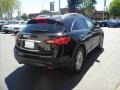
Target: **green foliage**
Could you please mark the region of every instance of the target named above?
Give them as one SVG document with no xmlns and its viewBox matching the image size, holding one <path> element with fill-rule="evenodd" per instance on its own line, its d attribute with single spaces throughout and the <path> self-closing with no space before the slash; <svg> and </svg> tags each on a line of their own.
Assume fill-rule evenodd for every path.
<svg viewBox="0 0 120 90">
<path fill-rule="evenodd" d="M 29 19 L 28 15 L 26 13 L 22 13 L 24 14 L 21 16 L 22 19 L 26 21 L 27 20 Z"/>
<path fill-rule="evenodd" d="M 45 15 L 50 14 L 50 11 L 48 10 L 44 10 L 40 12 L 41 15 Z"/>
<path fill-rule="evenodd" d="M 90 14 L 91 14 L 94 9 L 95 11 L 95 4 L 97 3 L 96 0 L 68 0 L 68 6 L 70 10 L 68 11 L 72 12 L 70 11 L 75 12 L 76 12 L 76 8 L 78 8 L 83 11 L 85 15 L 90 16 Z"/>
<path fill-rule="evenodd" d="M 97 4 L 96 0 L 79 0 L 78 4 L 78 8 L 83 9 L 89 8 L 94 9 L 95 7 L 96 2 Z"/>
<path fill-rule="evenodd" d="M 4 14 L 8 12 L 12 12 L 15 8 L 18 2 L 17 0 L 0 0 L 0 17 Z"/>
<path fill-rule="evenodd" d="M 48 10 L 44 10 L 39 13 L 42 15 L 49 15 L 50 13 L 50 11 Z M 52 12 L 53 15 L 58 15 L 60 13 L 58 12 Z"/>
<path fill-rule="evenodd" d="M 96 0 L 83 0 L 83 2 L 79 5 L 81 5 L 80 8 L 84 11 L 85 15 L 87 15 L 89 18 L 95 9 L 95 4 L 97 3 Z"/>
<path fill-rule="evenodd" d="M 114 0 L 110 3 L 109 7 L 109 11 L 111 16 L 116 17 L 120 17 L 120 0 Z"/>
<path fill-rule="evenodd" d="M 53 12 L 53 15 L 59 15 L 59 12 Z"/>
</svg>

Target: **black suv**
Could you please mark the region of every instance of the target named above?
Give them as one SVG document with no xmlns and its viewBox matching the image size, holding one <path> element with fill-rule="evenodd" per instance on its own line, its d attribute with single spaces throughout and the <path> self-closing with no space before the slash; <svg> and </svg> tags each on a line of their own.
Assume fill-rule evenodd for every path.
<svg viewBox="0 0 120 90">
<path fill-rule="evenodd" d="M 97 26 L 92 23 L 91 20 L 90 20 L 84 16 L 76 13 L 71 13 L 67 14 L 58 16 L 46 17 L 36 18 L 29 21 L 28 21 L 27 25 L 21 32 L 17 34 L 16 39 L 16 44 L 14 49 L 14 53 L 15 57 L 20 64 L 22 63 L 25 64 L 37 66 L 46 67 L 66 67 L 70 69 L 71 71 L 75 72 L 79 72 L 81 68 L 83 61 L 84 61 L 87 54 L 96 47 L 102 48 L 103 44 L 103 40 L 104 34 L 100 27 Z"/>
</svg>

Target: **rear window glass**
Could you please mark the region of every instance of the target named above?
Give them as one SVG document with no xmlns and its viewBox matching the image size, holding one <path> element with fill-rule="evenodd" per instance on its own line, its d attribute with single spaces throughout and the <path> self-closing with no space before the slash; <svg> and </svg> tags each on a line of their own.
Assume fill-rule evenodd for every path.
<svg viewBox="0 0 120 90">
<path fill-rule="evenodd" d="M 48 20 L 44 19 L 46 20 L 32 20 L 28 21 L 27 25 L 22 31 L 22 32 L 29 33 L 39 33 L 37 34 L 42 33 L 56 33 L 63 30 L 63 24 L 60 22 L 58 22 L 54 20 Z"/>
<path fill-rule="evenodd" d="M 59 22 L 55 20 L 48 19 L 42 18 L 38 18 L 40 19 L 33 19 L 28 21 L 27 24 L 56 24 L 63 25 L 63 23 L 61 22 Z"/>
</svg>

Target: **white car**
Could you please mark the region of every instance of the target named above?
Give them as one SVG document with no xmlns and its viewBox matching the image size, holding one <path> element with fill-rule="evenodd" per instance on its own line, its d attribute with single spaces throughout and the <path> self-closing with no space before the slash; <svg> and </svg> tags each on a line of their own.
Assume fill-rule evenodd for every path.
<svg viewBox="0 0 120 90">
<path fill-rule="evenodd" d="M 0 31 L 2 31 L 2 27 L 3 25 L 7 25 L 8 23 L 8 21 L 2 20 L 0 20 Z"/>
<path fill-rule="evenodd" d="M 21 21 L 19 22 L 13 22 L 13 23 L 8 25 L 4 25 L 2 28 L 2 32 L 8 33 L 12 33 L 10 32 L 15 33 L 16 33 L 20 31 L 20 30 L 26 26 L 27 22 L 25 21 Z"/>
<path fill-rule="evenodd" d="M 17 23 L 18 25 L 18 22 L 13 22 L 7 25 L 3 25 L 2 28 L 2 32 L 3 32 L 7 33 L 12 32 L 13 28 Z"/>
<path fill-rule="evenodd" d="M 13 30 L 12 28 L 12 32 L 16 34 L 17 33 L 21 31 L 25 26 L 26 28 L 27 22 L 27 21 L 23 22 L 22 22 L 18 24 L 14 25 Z"/>
</svg>

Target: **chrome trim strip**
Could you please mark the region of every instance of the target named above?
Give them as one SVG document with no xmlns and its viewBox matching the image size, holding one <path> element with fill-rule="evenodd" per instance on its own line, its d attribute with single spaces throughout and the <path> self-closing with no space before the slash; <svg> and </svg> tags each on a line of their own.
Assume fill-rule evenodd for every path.
<svg viewBox="0 0 120 90">
<path fill-rule="evenodd" d="M 71 28 L 71 32 L 72 31 L 73 25 L 75 22 L 79 17 L 77 18 L 73 21 Z"/>
<path fill-rule="evenodd" d="M 41 41 L 36 40 L 24 39 L 18 39 L 21 41 L 28 41 L 40 43 Z"/>
</svg>

